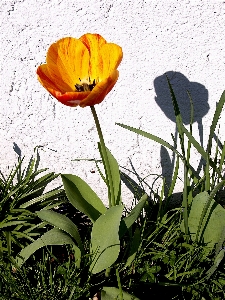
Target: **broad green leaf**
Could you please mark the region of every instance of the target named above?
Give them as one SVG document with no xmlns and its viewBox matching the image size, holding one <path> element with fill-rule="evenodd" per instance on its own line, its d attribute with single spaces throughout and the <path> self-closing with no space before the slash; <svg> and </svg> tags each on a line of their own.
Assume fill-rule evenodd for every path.
<svg viewBox="0 0 225 300">
<path fill-rule="evenodd" d="M 118 205 L 121 204 L 121 185 L 119 168 L 118 164 L 116 160 L 109 150 L 109 149 L 105 147 L 106 153 L 103 151 L 102 147 L 103 147 L 101 143 L 98 143 L 99 148 L 102 159 L 105 169 L 108 188 L 111 188 L 110 192 L 114 199 L 114 205 Z M 110 181 L 110 177 L 112 181 L 111 183 Z M 106 174 L 109 173 L 110 171 L 110 174 Z"/>
<path fill-rule="evenodd" d="M 81 263 L 81 259 L 82 255 L 80 249 L 75 245 L 73 245 L 73 248 L 75 256 L 76 259 L 75 264 L 77 268 L 80 268 Z"/>
<path fill-rule="evenodd" d="M 69 237 L 69 235 L 65 233 L 61 230 L 57 228 L 53 228 L 35 241 L 20 251 L 16 258 L 17 265 L 20 267 L 35 251 L 45 246 L 49 245 L 53 245 L 74 244 L 73 240 Z"/>
<path fill-rule="evenodd" d="M 133 261 L 135 258 L 141 242 L 141 237 L 139 228 L 136 228 L 132 241 L 131 247 L 130 251 L 129 256 L 125 265 L 125 267 L 126 267 L 130 266 Z"/>
<path fill-rule="evenodd" d="M 115 262 L 118 257 L 120 249 L 120 243 L 118 231 L 124 206 L 122 204 L 117 206 L 113 206 L 106 211 L 105 214 L 101 215 L 93 225 L 91 237 L 91 252 L 93 260 L 90 267 L 90 271 L 94 274 L 98 273 L 105 269 L 109 267 Z"/>
<path fill-rule="evenodd" d="M 139 216 L 146 202 L 148 197 L 147 194 L 144 194 L 138 203 L 132 210 L 129 215 L 121 220 L 120 229 L 119 228 L 119 233 L 120 239 L 125 233 L 132 225 L 137 219 Z"/>
<path fill-rule="evenodd" d="M 224 230 L 225 222 L 225 210 L 222 206 L 212 199 L 208 204 L 209 198 L 208 192 L 203 192 L 197 195 L 196 195 L 192 202 L 192 203 L 188 219 L 189 232 L 190 232 L 192 240 L 196 239 L 197 232 L 199 231 L 198 237 L 198 241 L 206 243 L 209 250 L 213 248 L 215 244 L 219 243 Z M 198 230 L 199 224 L 201 217 L 203 210 L 204 212 L 206 205 L 208 208 L 200 226 L 200 230 Z"/>
<path fill-rule="evenodd" d="M 38 217 L 56 227 L 60 229 L 61 229 L 69 234 L 74 238 L 83 254 L 84 251 L 82 243 L 79 232 L 75 224 L 67 217 L 66 216 L 56 212 L 48 210 L 42 210 L 38 212 L 37 213 Z"/>
<path fill-rule="evenodd" d="M 221 249 L 223 249 L 223 245 L 225 240 L 225 228 L 224 226 L 222 233 L 222 234 L 219 241 L 216 246 L 215 253 L 215 260 L 217 256 Z"/>
<path fill-rule="evenodd" d="M 61 175 L 63 183 L 66 193 L 67 196 L 72 205 L 80 211 L 87 215 L 91 220 L 93 222 L 95 222 L 100 216 L 102 214 L 106 212 L 106 208 L 101 200 L 97 195 L 90 187 L 88 184 L 79 177 L 75 175 L 68 174 L 65 174 Z"/>
<path fill-rule="evenodd" d="M 217 256 L 216 257 L 216 258 L 212 267 L 208 270 L 206 274 L 207 274 L 207 279 L 209 279 L 216 270 L 218 267 L 220 263 L 223 259 L 224 258 L 224 254 L 225 250 L 223 249 L 221 249 Z"/>
<path fill-rule="evenodd" d="M 118 288 L 114 287 L 103 287 L 102 291 L 101 292 L 101 300 L 115 300 L 120 299 L 120 290 Z M 123 300 L 138 300 L 140 299 L 134 296 L 129 294 L 129 293 L 122 291 L 123 296 Z"/>
</svg>

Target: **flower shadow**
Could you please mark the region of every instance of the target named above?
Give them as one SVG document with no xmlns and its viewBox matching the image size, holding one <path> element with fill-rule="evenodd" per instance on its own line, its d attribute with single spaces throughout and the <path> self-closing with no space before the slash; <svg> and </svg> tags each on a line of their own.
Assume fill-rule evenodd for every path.
<svg viewBox="0 0 225 300">
<path fill-rule="evenodd" d="M 205 115 L 209 112 L 210 107 L 208 103 L 208 91 L 205 86 L 197 82 L 192 82 L 187 79 L 182 73 L 173 71 L 169 71 L 164 74 L 159 76 L 154 80 L 154 84 L 156 95 L 155 100 L 157 104 L 164 113 L 166 117 L 176 124 L 176 121 L 172 102 L 170 92 L 167 81 L 166 74 L 169 79 L 175 94 L 179 107 L 182 119 L 184 125 L 190 125 L 191 108 L 190 101 L 187 91 L 190 93 L 193 102 L 194 112 L 193 119 L 193 123 L 197 122 L 198 126 L 200 144 L 203 146 L 203 127 L 202 120 Z M 162 174 L 165 177 L 168 188 L 169 187 L 172 179 L 173 172 L 174 166 L 175 156 L 173 155 L 171 160 L 167 149 L 161 146 L 161 150 L 160 154 L 161 158 Z M 197 169 L 197 173 L 201 170 L 204 160 L 203 162 L 202 158 Z M 178 133 L 177 131 L 177 127 L 175 127 L 175 133 L 174 135 L 176 142 Z"/>
</svg>

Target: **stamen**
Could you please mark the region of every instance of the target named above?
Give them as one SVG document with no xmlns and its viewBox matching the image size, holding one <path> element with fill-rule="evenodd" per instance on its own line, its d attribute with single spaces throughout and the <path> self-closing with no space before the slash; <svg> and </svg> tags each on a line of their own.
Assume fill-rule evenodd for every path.
<svg viewBox="0 0 225 300">
<path fill-rule="evenodd" d="M 82 92 L 83 90 L 83 86 L 78 84 L 75 84 L 75 87 L 78 92 Z"/>
<path fill-rule="evenodd" d="M 88 82 L 87 81 L 83 82 L 85 81 L 81 82 L 83 81 L 79 78 L 81 84 L 76 83 L 75 86 L 75 88 L 77 92 L 81 92 L 92 91 L 93 89 L 96 85 L 96 81 L 95 78 L 91 84 L 90 76 Z"/>
</svg>

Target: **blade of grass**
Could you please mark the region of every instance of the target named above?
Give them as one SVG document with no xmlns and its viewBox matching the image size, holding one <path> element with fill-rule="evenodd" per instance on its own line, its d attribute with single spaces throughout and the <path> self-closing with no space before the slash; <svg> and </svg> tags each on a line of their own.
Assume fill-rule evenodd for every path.
<svg viewBox="0 0 225 300">
<path fill-rule="evenodd" d="M 220 172 L 224 171 L 223 170 L 223 166 L 225 161 L 225 142 L 224 142 L 221 155 L 220 159 L 219 168 Z"/>
<path fill-rule="evenodd" d="M 216 107 L 216 111 L 215 111 L 211 126 L 210 127 L 210 132 L 208 141 L 207 150 L 208 153 L 211 154 L 212 142 L 213 137 L 215 132 L 216 127 L 222 111 L 225 101 L 225 90 L 222 94 L 220 99 Z"/>
<path fill-rule="evenodd" d="M 180 143 L 183 157 L 185 158 L 184 138 L 183 129 L 183 125 L 182 116 L 181 116 L 177 100 L 171 84 L 169 79 L 167 75 L 166 76 L 166 77 L 170 92 L 172 101 L 173 104 L 176 121 L 177 128 L 179 135 Z"/>
<path fill-rule="evenodd" d="M 199 144 L 191 134 L 184 126 L 183 129 L 183 130 L 185 134 L 196 149 L 206 161 L 209 160 L 209 165 L 214 169 L 215 169 L 219 177 L 222 179 L 222 175 L 220 171 L 212 160 L 209 156 L 208 152 L 205 151 L 203 147 Z"/>
<path fill-rule="evenodd" d="M 120 198 L 118 194 L 120 189 L 118 189 L 118 185 L 114 182 L 117 181 L 119 175 L 117 173 L 117 177 L 115 174 L 115 168 L 114 170 L 115 163 L 114 158 L 106 147 L 105 144 L 102 132 L 98 118 L 96 111 L 94 106 L 91 106 L 91 109 L 94 119 L 98 133 L 100 141 L 100 143 L 98 144 L 101 156 L 102 156 L 103 162 L 105 169 L 106 176 L 107 182 L 109 203 L 109 207 L 114 206 L 115 206 L 118 201 L 118 198 Z"/>
</svg>

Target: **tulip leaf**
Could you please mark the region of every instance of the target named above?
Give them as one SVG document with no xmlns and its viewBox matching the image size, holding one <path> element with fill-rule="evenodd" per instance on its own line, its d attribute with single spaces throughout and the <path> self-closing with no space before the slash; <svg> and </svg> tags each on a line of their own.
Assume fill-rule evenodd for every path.
<svg viewBox="0 0 225 300">
<path fill-rule="evenodd" d="M 196 237 L 199 242 L 206 243 L 209 250 L 214 248 L 215 244 L 219 243 L 221 239 L 225 225 L 225 209 L 212 198 L 209 203 L 209 196 L 207 192 L 202 192 L 195 196 L 192 202 L 190 211 L 188 219 L 188 225 L 192 240 L 196 240 Z M 205 211 L 203 219 L 201 218 L 202 214 Z"/>
<path fill-rule="evenodd" d="M 20 267 L 35 251 L 45 246 L 50 245 L 56 245 L 71 244 L 75 245 L 73 241 L 68 234 L 57 228 L 53 228 L 44 234 L 39 238 L 29 245 L 22 249 L 16 258 L 17 265 Z M 77 247 L 78 251 L 79 253 L 79 247 L 78 249 Z"/>
<path fill-rule="evenodd" d="M 111 195 L 111 201 L 113 198 L 113 202 L 111 202 L 111 206 L 121 204 L 121 182 L 120 177 L 119 166 L 116 160 L 107 147 L 106 147 L 99 142 L 98 145 L 104 166 L 106 174 L 107 185 L 109 190 L 109 195 Z M 102 151 L 104 146 L 106 151 Z"/>
<path fill-rule="evenodd" d="M 48 210 L 42 210 L 37 212 L 38 217 L 56 227 L 60 229 L 61 229 L 69 234 L 74 238 L 83 254 L 84 251 L 82 243 L 79 232 L 75 224 L 67 217 L 66 216 L 56 212 Z"/>
<path fill-rule="evenodd" d="M 124 206 L 122 205 L 116 205 L 118 206 L 113 206 L 106 211 L 105 214 L 102 214 L 93 225 L 91 237 L 91 252 L 93 259 L 90 267 L 90 271 L 94 274 L 98 273 L 105 269 L 109 267 L 115 262 L 118 257 L 120 249 L 120 243 L 118 231 Z"/>
<path fill-rule="evenodd" d="M 139 228 L 136 228 L 135 232 L 134 233 L 133 239 L 131 243 L 131 246 L 129 256 L 125 265 L 125 267 L 126 267 L 130 266 L 133 261 L 135 258 L 138 250 L 141 243 L 141 234 Z"/>
<path fill-rule="evenodd" d="M 106 210 L 106 208 L 101 200 L 88 184 L 79 177 L 75 175 L 68 174 L 64 174 L 62 175 L 61 175 L 66 194 L 68 198 L 72 205 L 80 211 L 87 215 L 91 220 L 93 222 L 95 222 Z"/>
<path fill-rule="evenodd" d="M 120 299 L 120 289 L 119 289 L 115 287 L 103 287 L 102 291 L 101 292 L 101 300 L 111 300 Z M 140 299 L 134 296 L 129 294 L 129 293 L 122 291 L 123 299 L 124 300 L 138 300 Z"/>
<path fill-rule="evenodd" d="M 132 225 L 137 219 L 139 216 L 146 202 L 148 197 L 147 194 L 144 194 L 141 198 L 137 205 L 132 209 L 128 216 L 122 219 L 121 222 L 119 231 L 120 239 L 125 233 Z"/>
<path fill-rule="evenodd" d="M 207 279 L 209 279 L 216 270 L 218 267 L 220 263 L 223 259 L 224 258 L 224 254 L 225 250 L 223 249 L 221 249 L 217 256 L 216 257 L 216 258 L 212 267 L 206 272 L 207 276 Z"/>
</svg>

